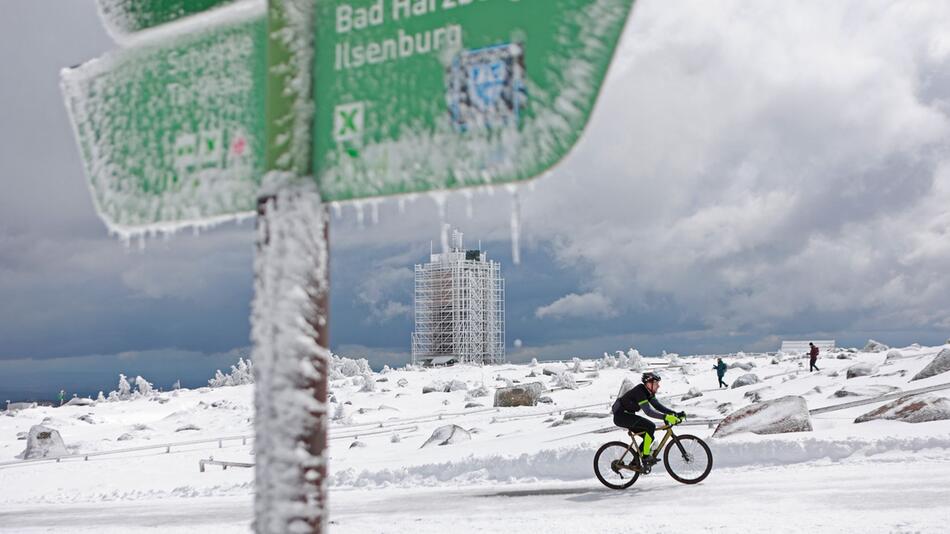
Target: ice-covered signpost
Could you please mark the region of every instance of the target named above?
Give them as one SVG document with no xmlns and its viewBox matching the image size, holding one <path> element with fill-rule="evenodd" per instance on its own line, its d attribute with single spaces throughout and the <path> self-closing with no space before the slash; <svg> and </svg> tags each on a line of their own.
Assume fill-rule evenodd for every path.
<svg viewBox="0 0 950 534">
<path fill-rule="evenodd" d="M 588 119 L 633 0 L 98 0 L 101 14 L 122 47 L 104 57 L 64 71 L 62 85 L 97 211 L 112 231 L 126 237 L 257 215 L 256 279 L 252 318 L 253 361 L 256 373 L 255 528 L 257 532 L 320 532 L 326 527 L 326 400 L 328 260 L 326 202 L 513 182 L 533 178 L 555 165 L 573 147 Z"/>
</svg>

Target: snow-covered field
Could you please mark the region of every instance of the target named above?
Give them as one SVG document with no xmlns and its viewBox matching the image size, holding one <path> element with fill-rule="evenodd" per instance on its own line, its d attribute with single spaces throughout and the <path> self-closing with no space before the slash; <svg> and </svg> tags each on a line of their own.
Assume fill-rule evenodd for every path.
<svg viewBox="0 0 950 534">
<path fill-rule="evenodd" d="M 742 433 L 709 440 L 715 463 L 711 476 L 697 486 L 680 485 L 659 468 L 626 491 L 610 491 L 593 478 L 592 457 L 600 443 L 625 437 L 605 416 L 625 377 L 637 382 L 640 371 L 610 366 L 617 361 L 587 360 L 580 362 L 390 370 L 372 375 L 375 385 L 361 372 L 331 381 L 334 423 L 331 429 L 330 503 L 332 532 L 495 532 L 541 527 L 546 532 L 696 531 L 847 532 L 947 532 L 950 528 L 950 420 L 913 423 L 879 420 L 856 424 L 854 419 L 886 403 L 881 401 L 811 414 L 812 431 L 769 435 Z M 119 532 L 146 530 L 165 532 L 247 532 L 252 515 L 253 469 L 210 466 L 199 472 L 200 459 L 253 462 L 251 442 L 239 438 L 253 435 L 252 385 L 159 393 L 135 399 L 78 406 L 27 409 L 0 418 L 0 532 Z M 743 374 L 754 373 L 762 382 L 738 388 L 717 390 L 712 357 L 645 358 L 645 364 L 664 376 L 659 396 L 669 406 L 689 412 L 691 421 L 714 420 L 750 404 L 753 396 L 765 401 L 788 395 L 803 396 L 810 410 L 870 399 L 877 395 L 950 384 L 950 372 L 910 382 L 945 347 L 904 347 L 898 352 L 828 354 L 819 359 L 820 372 L 809 373 L 807 359 L 764 355 L 726 355 L 725 363 L 745 365 L 749 370 L 731 368 L 725 378 L 729 384 Z M 88 453 L 225 437 L 237 439 L 44 462 L 22 463 L 16 458 L 27 442 L 16 437 L 39 423 L 59 431 L 70 453 Z M 532 407 L 493 408 L 494 389 L 509 383 L 543 382 L 551 402 Z M 436 429 L 453 423 L 469 433 L 450 445 L 422 447 Z M 679 429 L 709 439 L 715 424 L 692 424 Z M 423 393 L 423 388 L 440 382 L 456 391 Z M 685 401 L 680 398 L 693 387 L 703 395 Z M 847 368 L 854 368 L 865 375 L 847 379 Z M 928 394 L 939 398 L 950 395 L 948 388 Z M 836 396 L 844 388 L 853 395 Z"/>
</svg>

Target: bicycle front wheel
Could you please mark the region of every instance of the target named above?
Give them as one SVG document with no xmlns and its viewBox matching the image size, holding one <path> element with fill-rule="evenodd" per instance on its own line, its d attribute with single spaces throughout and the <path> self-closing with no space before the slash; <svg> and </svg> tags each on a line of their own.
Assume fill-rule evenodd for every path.
<svg viewBox="0 0 950 534">
<path fill-rule="evenodd" d="M 673 441 L 665 448 L 663 461 L 666 469 L 675 480 L 685 484 L 697 484 L 706 478 L 710 472 L 713 464 L 712 454 L 706 443 L 698 437 L 691 435 L 674 436 Z"/>
<path fill-rule="evenodd" d="M 609 488 L 618 490 L 630 487 L 639 477 L 639 472 L 631 470 L 631 466 L 636 466 L 636 451 L 630 450 L 630 444 L 616 441 L 604 444 L 595 454 L 593 465 L 595 474 L 600 482 Z"/>
</svg>

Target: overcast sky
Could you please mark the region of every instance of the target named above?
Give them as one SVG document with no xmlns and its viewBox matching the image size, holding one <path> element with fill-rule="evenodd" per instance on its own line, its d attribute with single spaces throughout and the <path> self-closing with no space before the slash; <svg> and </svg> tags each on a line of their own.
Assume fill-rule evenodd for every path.
<svg viewBox="0 0 950 534">
<path fill-rule="evenodd" d="M 507 350 L 512 360 L 593 355 L 634 346 L 649 354 L 667 350 L 686 354 L 777 349 L 781 339 L 835 338 L 842 345 L 863 345 L 869 336 L 894 345 L 943 342 L 950 334 L 950 8 L 945 0 L 902 2 L 889 1 L 793 2 L 638 0 L 588 129 L 569 158 L 548 175 L 515 190 L 520 206 L 519 265 L 512 264 L 511 220 L 515 197 L 509 189 L 447 194 L 445 219 L 502 262 L 507 284 Z M 177 378 L 196 386 L 247 352 L 252 284 L 253 224 L 227 224 L 196 236 L 190 232 L 127 247 L 109 235 L 95 214 L 58 87 L 58 69 L 91 59 L 115 47 L 102 28 L 92 0 L 6 0 L 0 6 L 0 397 L 51 396 L 61 387 L 81 392 L 113 389 L 117 373 L 141 374 L 166 387 Z M 408 361 L 413 263 L 424 261 L 443 224 L 435 199 L 423 196 L 402 206 L 391 200 L 371 206 L 344 205 L 331 221 L 332 275 L 331 345 L 339 354 L 368 357 L 375 367 Z"/>
</svg>

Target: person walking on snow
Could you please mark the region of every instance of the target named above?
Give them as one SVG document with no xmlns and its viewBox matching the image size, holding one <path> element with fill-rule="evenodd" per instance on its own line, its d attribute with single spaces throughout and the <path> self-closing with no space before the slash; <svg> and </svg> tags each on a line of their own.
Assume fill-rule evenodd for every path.
<svg viewBox="0 0 950 534">
<path fill-rule="evenodd" d="M 727 365 L 723 362 L 722 358 L 718 358 L 718 363 L 712 367 L 716 370 L 719 384 L 719 387 L 722 388 L 727 387 L 723 380 L 725 374 L 727 369 Z"/>
<path fill-rule="evenodd" d="M 658 460 L 650 453 L 657 424 L 635 413 L 642 409 L 645 415 L 662 420 L 671 425 L 677 424 L 686 417 L 685 411 L 676 412 L 664 406 L 656 399 L 655 395 L 659 388 L 661 377 L 652 372 L 644 372 L 641 378 L 641 384 L 636 386 L 617 399 L 612 407 L 614 425 L 628 429 L 634 432 L 644 432 L 642 450 L 643 464 L 653 466 Z"/>
<path fill-rule="evenodd" d="M 810 358 L 810 371 L 820 371 L 816 364 L 817 359 L 819 352 L 819 348 L 810 341 L 810 350 L 809 354 Z"/>
</svg>

